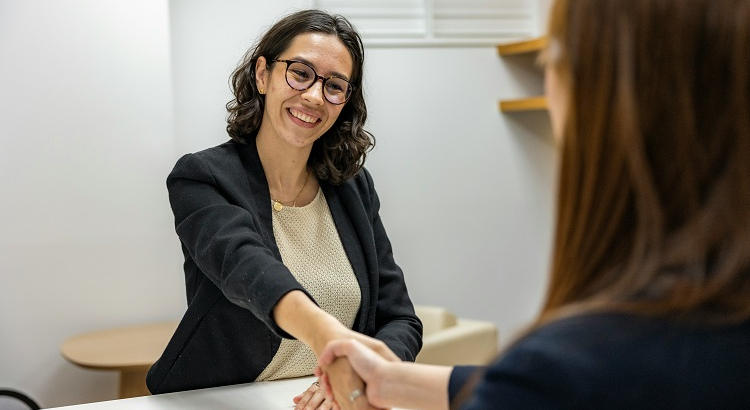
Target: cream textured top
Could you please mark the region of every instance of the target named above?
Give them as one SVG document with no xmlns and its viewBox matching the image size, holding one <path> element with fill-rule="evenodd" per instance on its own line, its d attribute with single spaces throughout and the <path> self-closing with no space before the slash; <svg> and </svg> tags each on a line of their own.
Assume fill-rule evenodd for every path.
<svg viewBox="0 0 750 410">
<path fill-rule="evenodd" d="M 280 211 L 272 211 L 273 233 L 284 264 L 320 306 L 324 310 L 335 317 L 347 327 L 352 328 L 360 306 L 361 298 L 360 289 L 349 260 L 345 252 L 326 201 L 321 188 L 311 203 L 302 207 L 285 207 Z M 310 348 L 298 340 L 282 339 L 280 347 L 268 365 L 255 380 L 260 381 L 311 375 L 317 363 L 316 356 Z"/>
</svg>

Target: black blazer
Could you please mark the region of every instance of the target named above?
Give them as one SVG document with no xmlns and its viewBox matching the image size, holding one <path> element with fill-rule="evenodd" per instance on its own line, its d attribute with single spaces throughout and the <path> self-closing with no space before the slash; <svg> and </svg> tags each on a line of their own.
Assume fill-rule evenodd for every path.
<svg viewBox="0 0 750 410">
<path fill-rule="evenodd" d="M 731 326 L 713 327 L 690 325 L 672 320 L 613 314 L 591 314 L 565 319 L 545 325 L 518 341 L 492 365 L 488 367 L 468 400 L 463 401 L 462 409 L 744 409 L 750 409 L 750 322 Z M 449 397 L 455 399 L 474 371 L 471 367 L 457 366 L 452 372 L 449 387 Z"/>
<path fill-rule="evenodd" d="M 153 394 L 254 381 L 274 356 L 282 337 L 292 338 L 275 324 L 271 312 L 281 297 L 292 290 L 306 291 L 283 264 L 273 234 L 270 196 L 265 176 L 254 141 L 246 145 L 231 141 L 218 146 L 180 158 L 166 181 L 175 218 L 176 231 L 182 244 L 188 306 L 183 318 L 161 357 L 148 371 L 147 386 Z M 361 290 L 361 304 L 352 329 L 382 340 L 400 359 L 413 361 L 421 346 L 422 324 L 416 316 L 405 285 L 402 271 L 394 260 L 390 243 L 379 216 L 379 201 L 369 174 L 364 168 L 356 176 L 337 186 L 321 182 L 321 186 L 346 253 L 352 266 Z"/>
</svg>

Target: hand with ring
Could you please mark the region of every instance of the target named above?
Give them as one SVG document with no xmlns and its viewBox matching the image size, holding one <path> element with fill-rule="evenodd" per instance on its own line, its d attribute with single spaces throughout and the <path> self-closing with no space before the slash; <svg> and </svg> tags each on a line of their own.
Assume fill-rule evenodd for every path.
<svg viewBox="0 0 750 410">
<path fill-rule="evenodd" d="M 376 352 L 354 339 L 345 339 L 329 343 L 318 358 L 319 367 L 315 372 L 320 378 L 321 385 L 328 397 L 333 394 L 335 400 L 342 408 L 360 408 L 354 406 L 366 401 L 370 406 L 383 407 L 391 406 L 386 393 L 383 391 L 384 373 L 387 366 L 396 364 L 386 360 Z M 337 386 L 341 381 L 335 378 L 336 370 L 335 365 L 344 360 L 357 377 L 364 385 L 351 385 Z M 351 406 L 346 407 L 344 403 Z"/>
<path fill-rule="evenodd" d="M 361 389 L 357 388 L 350 392 L 349 399 L 352 403 L 353 402 L 363 394 Z"/>
<path fill-rule="evenodd" d="M 319 410 L 338 410 L 339 408 L 333 401 L 333 400 L 326 397 L 325 392 L 317 380 L 306 390 L 306 391 L 294 397 L 293 400 L 295 404 L 294 410 L 310 409 Z"/>
<path fill-rule="evenodd" d="M 321 379 L 323 385 L 330 389 L 326 392 L 326 397 L 333 398 L 335 403 L 342 409 L 346 410 L 351 409 L 374 409 L 368 401 L 366 394 L 366 387 L 361 379 L 345 358 L 340 358 L 327 365 L 324 374 L 318 371 L 322 375 Z"/>
</svg>

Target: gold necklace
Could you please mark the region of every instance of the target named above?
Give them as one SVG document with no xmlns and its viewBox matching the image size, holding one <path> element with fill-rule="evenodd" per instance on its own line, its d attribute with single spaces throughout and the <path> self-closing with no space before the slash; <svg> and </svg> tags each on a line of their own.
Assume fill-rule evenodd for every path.
<svg viewBox="0 0 750 410">
<path fill-rule="evenodd" d="M 294 198 L 291 205 L 292 207 L 296 206 L 296 202 L 298 198 L 306 186 L 310 178 L 309 179 L 310 174 L 308 169 L 305 181 L 295 197 Z M 277 199 L 271 198 L 273 210 L 278 212 L 284 209 L 285 204 Z"/>
</svg>

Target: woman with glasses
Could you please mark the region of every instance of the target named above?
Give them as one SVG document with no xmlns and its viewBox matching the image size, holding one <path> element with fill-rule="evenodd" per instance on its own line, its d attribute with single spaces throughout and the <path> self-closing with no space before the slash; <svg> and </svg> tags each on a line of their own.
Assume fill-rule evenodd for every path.
<svg viewBox="0 0 750 410">
<path fill-rule="evenodd" d="M 148 372 L 147 386 L 154 393 L 311 375 L 317 363 L 316 356 L 330 340 L 352 337 L 377 350 L 385 359 L 413 361 L 420 348 L 422 327 L 410 301 L 401 270 L 394 260 L 391 247 L 379 215 L 379 200 L 370 175 L 363 167 L 366 153 L 375 144 L 371 135 L 363 129 L 367 114 L 362 89 L 363 46 L 358 35 L 346 19 L 312 10 L 294 13 L 276 23 L 246 55 L 231 77 L 235 98 L 227 104 L 229 143 L 181 157 L 166 181 L 183 252 L 188 306 L 185 315 L 161 357 Z M 297 406 L 327 409 L 332 406 L 315 384 L 295 399 Z M 343 381 L 355 388 L 362 386 L 344 360 L 340 361 Z"/>
<path fill-rule="evenodd" d="M 559 142 L 561 158 L 558 188 L 557 217 L 550 281 L 542 313 L 533 326 L 486 369 L 385 362 L 359 341 L 334 341 L 319 357 L 326 374 L 336 374 L 325 366 L 335 357 L 347 357 L 367 384 L 366 390 L 347 390 L 330 380 L 334 390 L 344 389 L 338 402 L 344 408 L 369 402 L 375 406 L 432 409 L 454 407 L 478 409 L 750 409 L 750 115 L 750 2 L 743 0 L 556 0 L 552 7 L 548 45 L 542 56 L 546 67 L 546 84 L 553 131 Z"/>
</svg>

